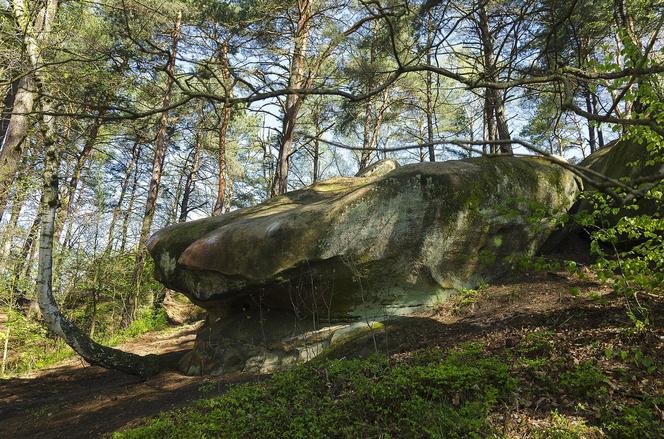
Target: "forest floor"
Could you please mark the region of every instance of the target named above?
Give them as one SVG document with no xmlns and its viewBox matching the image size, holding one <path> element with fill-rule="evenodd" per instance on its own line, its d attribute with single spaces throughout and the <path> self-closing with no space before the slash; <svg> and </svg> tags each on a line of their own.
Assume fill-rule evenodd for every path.
<svg viewBox="0 0 664 439">
<path fill-rule="evenodd" d="M 611 288 L 581 276 L 564 273 L 522 273 L 519 277 L 473 291 L 461 292 L 457 298 L 432 311 L 413 315 L 407 327 L 393 329 L 389 335 L 389 354 L 394 358 L 407 357 L 420 349 L 444 349 L 468 342 L 479 342 L 491 350 L 519 348 L 533 334 L 548 334 L 551 349 L 574 357 L 574 362 L 582 363 L 588 358 L 603 352 L 629 352 L 628 362 L 639 354 L 658 365 L 664 362 L 664 303 L 656 300 L 648 304 L 652 321 L 646 334 L 634 335 L 626 311 L 624 299 L 612 293 Z M 0 382 L 0 438 L 98 437 L 140 425 L 143 420 L 202 398 L 210 398 L 224 393 L 229 384 L 260 379 L 255 376 L 187 377 L 170 370 L 145 381 L 116 372 L 89 366 L 78 360 L 22 377 Z M 193 345 L 196 324 L 159 333 L 147 334 L 121 348 L 141 354 L 152 353 L 161 355 L 165 363 L 175 366 L 178 358 Z M 523 402 L 517 409 L 511 408 L 503 422 L 519 434 L 545 421 L 553 410 L 561 409 L 559 399 L 541 391 L 537 400 Z M 662 371 L 638 374 L 639 379 L 628 385 L 632 390 L 626 392 L 623 384 L 611 397 L 629 399 L 631 394 L 647 393 L 655 395 L 662 393 Z"/>
<path fill-rule="evenodd" d="M 143 335 L 119 347 L 124 350 L 144 355 L 150 353 L 159 355 L 168 370 L 146 381 L 118 372 L 90 366 L 81 359 L 68 360 L 56 366 L 16 378 L 0 381 L 0 438 L 87 438 L 98 437 L 116 430 L 130 428 L 145 418 L 158 415 L 160 412 L 181 406 L 203 396 L 199 389 L 203 386 L 207 395 L 222 394 L 227 383 L 252 380 L 253 377 L 226 376 L 222 378 L 196 377 L 184 376 L 176 372 L 175 367 L 179 357 L 192 348 L 198 323 Z"/>
</svg>

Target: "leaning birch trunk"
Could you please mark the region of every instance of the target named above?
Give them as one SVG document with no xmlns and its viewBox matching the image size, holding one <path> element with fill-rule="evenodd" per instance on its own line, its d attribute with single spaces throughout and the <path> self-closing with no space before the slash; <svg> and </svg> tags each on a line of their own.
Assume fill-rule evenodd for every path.
<svg viewBox="0 0 664 439">
<path fill-rule="evenodd" d="M 38 273 L 38 302 L 43 317 L 50 331 L 60 337 L 78 354 L 91 364 L 106 368 L 119 370 L 126 373 L 143 377 L 151 376 L 159 371 L 158 364 L 154 355 L 149 355 L 144 357 L 101 345 L 92 340 L 61 313 L 55 300 L 52 288 L 53 276 L 53 241 L 56 217 L 58 206 L 58 167 L 60 153 L 56 139 L 53 116 L 44 116 L 44 133 L 45 151 L 44 180 L 41 204 L 44 212 L 40 237 Z"/>
</svg>

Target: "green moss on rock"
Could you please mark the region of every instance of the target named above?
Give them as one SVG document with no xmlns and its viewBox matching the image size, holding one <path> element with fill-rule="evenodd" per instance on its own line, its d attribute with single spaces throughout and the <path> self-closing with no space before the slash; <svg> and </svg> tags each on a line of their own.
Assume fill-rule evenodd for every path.
<svg viewBox="0 0 664 439">
<path fill-rule="evenodd" d="M 310 187 L 280 196 L 260 205 L 221 216 L 173 226 L 160 231 L 150 240 L 150 251 L 157 264 L 159 279 L 172 289 L 185 293 L 191 300 L 209 311 L 206 343 L 196 343 L 199 358 L 226 358 L 227 354 L 208 347 L 221 339 L 236 340 L 247 335 L 251 340 L 235 351 L 250 352 L 259 340 L 266 347 L 288 335 L 282 330 L 311 331 L 338 321 L 376 320 L 407 313 L 446 300 L 453 290 L 473 288 L 505 273 L 512 259 L 533 254 L 556 226 L 556 217 L 570 208 L 580 188 L 574 176 L 560 167 L 535 158 L 495 157 L 436 163 L 423 163 L 399 167 L 385 174 L 322 181 Z M 231 337 L 233 316 L 244 312 L 249 320 L 260 322 Z M 270 352 L 268 357 L 290 358 L 290 354 Z"/>
</svg>

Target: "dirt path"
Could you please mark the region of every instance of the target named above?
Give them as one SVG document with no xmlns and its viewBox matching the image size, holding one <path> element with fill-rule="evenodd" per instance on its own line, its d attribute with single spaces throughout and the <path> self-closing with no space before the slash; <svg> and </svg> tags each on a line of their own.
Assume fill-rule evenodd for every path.
<svg viewBox="0 0 664 439">
<path fill-rule="evenodd" d="M 0 382 L 0 438 L 92 438 L 133 426 L 143 419 L 185 404 L 202 397 L 223 393 L 226 385 L 233 378 L 187 377 L 172 371 L 164 372 L 146 381 L 114 371 L 89 366 L 80 360 L 72 360 L 62 365 L 26 376 Z M 165 333 L 147 334 L 121 347 L 126 350 L 141 354 L 152 353 L 159 355 L 168 365 L 175 366 L 179 357 L 192 348 L 196 327 L 192 325 Z"/>
</svg>

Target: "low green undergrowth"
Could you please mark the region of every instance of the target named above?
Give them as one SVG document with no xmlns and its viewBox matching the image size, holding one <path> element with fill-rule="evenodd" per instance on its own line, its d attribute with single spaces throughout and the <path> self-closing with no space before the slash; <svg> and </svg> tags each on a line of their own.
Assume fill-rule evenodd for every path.
<svg viewBox="0 0 664 439">
<path fill-rule="evenodd" d="M 484 355 L 476 345 L 447 353 L 429 352 L 417 356 L 406 363 L 395 363 L 378 356 L 363 360 L 337 360 L 318 365 L 306 365 L 287 372 L 276 374 L 267 382 L 233 386 L 223 397 L 203 400 L 191 408 L 166 414 L 139 429 L 115 435 L 116 438 L 187 437 L 269 438 L 356 437 L 486 437 L 494 432 L 487 415 L 499 405 L 507 402 L 515 388 L 515 380 L 509 376 L 508 366 L 495 357 Z"/>
<path fill-rule="evenodd" d="M 26 318 L 22 313 L 11 312 L 7 323 L 10 327 L 8 347 L 15 353 L 8 358 L 5 372 L 7 376 L 18 375 L 52 366 L 73 356 L 74 352 L 66 343 L 59 338 L 50 337 L 43 325 L 36 321 Z M 128 341 L 144 333 L 162 330 L 168 326 L 168 319 L 164 311 L 153 312 L 151 308 L 145 308 L 134 321 L 125 328 L 109 331 L 101 331 L 94 339 L 104 345 L 115 346 Z M 8 332 L 0 333 L 0 347 L 4 346 L 4 338 Z"/>
<path fill-rule="evenodd" d="M 577 362 L 557 351 L 553 332 L 533 332 L 512 348 L 495 351 L 478 344 L 466 345 L 446 351 L 430 348 L 401 361 L 378 356 L 362 360 L 341 360 L 319 361 L 277 374 L 267 381 L 232 386 L 224 396 L 200 400 L 190 407 L 166 413 L 138 428 L 113 434 L 114 439 L 167 437 L 172 438 L 296 438 L 417 437 L 446 438 L 523 437 L 522 426 L 527 425 L 527 437 L 550 438 L 657 438 L 662 433 L 659 411 L 664 399 L 645 393 L 640 394 L 638 403 L 617 398 L 632 384 L 616 380 L 612 370 L 620 366 L 635 367 L 630 358 L 612 357 L 613 363 L 610 368 L 594 359 Z M 657 378 L 659 371 L 649 375 L 630 372 L 640 380 Z"/>
</svg>

